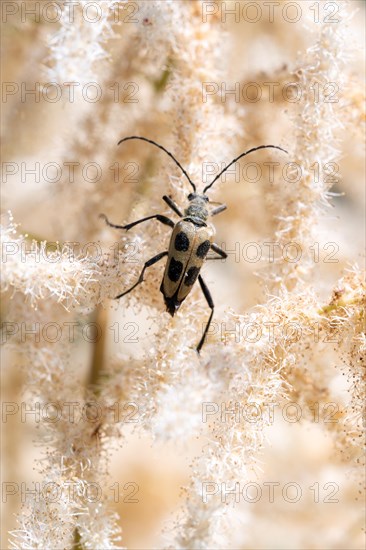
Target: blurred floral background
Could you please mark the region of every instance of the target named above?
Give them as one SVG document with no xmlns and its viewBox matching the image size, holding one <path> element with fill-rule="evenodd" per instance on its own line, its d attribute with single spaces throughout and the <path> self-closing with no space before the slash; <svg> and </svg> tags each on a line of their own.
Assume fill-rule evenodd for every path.
<svg viewBox="0 0 366 550">
<path fill-rule="evenodd" d="M 2 2 L 2 330 L 2 548 L 126 548 L 361 549 L 364 542 L 365 283 L 364 278 L 364 3 L 356 1 L 312 2 L 244 2 L 195 0 L 32 2 Z M 107 227 L 100 214 L 121 225 L 158 212 L 178 219 L 160 198 L 167 193 L 184 209 L 191 188 L 179 169 L 163 152 L 138 140 L 116 146 L 121 137 L 141 135 L 165 145 L 186 169 L 199 191 L 236 156 L 253 147 L 269 143 L 286 149 L 289 154 L 273 149 L 258 151 L 236 163 L 210 190 L 210 200 L 225 202 L 229 208 L 215 219 L 216 242 L 228 252 L 227 261 L 207 262 L 202 271 L 215 301 L 213 324 L 200 356 L 195 349 L 210 311 L 197 284 L 173 320 L 166 311 L 159 288 L 164 268 L 160 262 L 147 270 L 144 283 L 119 302 L 112 299 L 135 283 L 145 261 L 168 247 L 170 230 L 153 219 L 126 232 Z"/>
</svg>

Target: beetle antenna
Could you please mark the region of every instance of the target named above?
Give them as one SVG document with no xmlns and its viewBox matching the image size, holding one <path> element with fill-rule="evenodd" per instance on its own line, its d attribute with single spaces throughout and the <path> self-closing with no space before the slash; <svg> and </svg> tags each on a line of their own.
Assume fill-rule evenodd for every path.
<svg viewBox="0 0 366 550">
<path fill-rule="evenodd" d="M 196 191 L 196 187 L 185 170 L 181 165 L 175 158 L 172 153 L 171 153 L 165 148 L 154 141 L 146 138 L 145 137 L 135 136 L 132 136 L 121 139 L 118 143 L 118 145 L 128 140 L 137 139 L 142 140 L 154 145 L 160 149 L 167 153 L 167 154 L 176 164 L 181 170 L 184 175 L 185 175 L 192 187 L 194 191 Z"/>
<path fill-rule="evenodd" d="M 237 157 L 232 160 L 213 180 L 209 185 L 204 188 L 203 193 L 205 193 L 214 183 L 230 166 L 236 162 L 241 158 L 255 151 L 266 148 L 273 148 L 278 149 L 288 154 L 288 151 L 278 146 L 272 145 L 262 145 L 257 147 L 256 147 L 249 150 L 241 154 Z"/>
</svg>

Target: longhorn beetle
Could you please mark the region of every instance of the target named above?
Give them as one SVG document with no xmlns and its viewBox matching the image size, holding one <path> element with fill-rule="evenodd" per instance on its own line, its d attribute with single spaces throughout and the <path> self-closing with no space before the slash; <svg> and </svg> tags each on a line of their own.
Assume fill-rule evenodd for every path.
<svg viewBox="0 0 366 550">
<path fill-rule="evenodd" d="M 162 198 L 176 215 L 182 219 L 176 223 L 166 216 L 158 214 L 149 216 L 123 226 L 112 224 L 104 214 L 100 215 L 110 227 L 128 230 L 141 223 L 154 218 L 173 229 L 168 250 L 158 254 L 146 262 L 137 281 L 131 288 L 114 298 L 119 299 L 130 292 L 143 282 L 145 270 L 166 256 L 168 257 L 162 282 L 160 288 L 168 311 L 172 318 L 191 290 L 197 277 L 211 312 L 203 334 L 196 349 L 199 354 L 204 342 L 214 313 L 214 304 L 210 293 L 200 274 L 200 269 L 206 259 L 225 259 L 227 255 L 213 240 L 215 233 L 215 227 L 206 220 L 222 212 L 228 207 L 224 204 L 216 203 L 220 205 L 210 211 L 206 208 L 210 200 L 205 193 L 224 172 L 233 164 L 241 158 L 252 152 L 266 148 L 275 148 L 287 153 L 285 149 L 272 145 L 264 145 L 253 148 L 241 154 L 232 160 L 203 190 L 202 194 L 196 193 L 196 187 L 183 167 L 166 148 L 152 140 L 138 136 L 130 136 L 119 141 L 118 145 L 129 140 L 138 139 L 149 143 L 164 151 L 175 163 L 181 169 L 194 191 L 187 196 L 189 203 L 183 214 L 170 196 L 164 195 Z M 210 249 L 218 255 L 211 257 L 206 257 Z"/>
</svg>

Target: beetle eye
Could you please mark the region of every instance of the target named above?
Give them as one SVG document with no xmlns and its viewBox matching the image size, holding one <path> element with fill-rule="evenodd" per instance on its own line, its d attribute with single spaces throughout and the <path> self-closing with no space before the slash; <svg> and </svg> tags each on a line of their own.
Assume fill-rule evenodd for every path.
<svg viewBox="0 0 366 550">
<path fill-rule="evenodd" d="M 209 197 L 204 195 L 203 196 L 204 200 L 207 202 L 209 202 Z"/>
<path fill-rule="evenodd" d="M 192 193 L 191 192 L 188 196 L 188 200 L 191 201 L 194 197 L 195 195 Z"/>
</svg>

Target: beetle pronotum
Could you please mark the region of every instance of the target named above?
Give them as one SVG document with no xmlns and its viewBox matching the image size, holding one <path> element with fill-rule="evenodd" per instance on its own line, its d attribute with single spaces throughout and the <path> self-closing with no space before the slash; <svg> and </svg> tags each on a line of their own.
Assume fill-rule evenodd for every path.
<svg viewBox="0 0 366 550">
<path fill-rule="evenodd" d="M 137 139 L 147 142 L 164 151 L 175 162 L 189 182 L 194 191 L 187 196 L 189 203 L 183 214 L 170 196 L 164 195 L 162 198 L 176 215 L 182 219 L 175 224 L 169 217 L 158 214 L 149 216 L 123 226 L 112 224 L 104 214 L 100 215 L 110 227 L 128 230 L 137 225 L 151 219 L 155 219 L 173 229 L 168 250 L 158 254 L 146 262 L 136 283 L 131 288 L 115 297 L 118 299 L 126 295 L 143 282 L 145 270 L 167 255 L 168 257 L 162 282 L 160 287 L 168 312 L 173 316 L 190 292 L 197 278 L 207 302 L 211 312 L 202 336 L 196 348 L 199 353 L 204 343 L 214 313 L 214 304 L 210 293 L 200 274 L 200 269 L 206 259 L 225 259 L 227 255 L 213 240 L 215 233 L 215 227 L 206 220 L 222 212 L 228 207 L 224 204 L 220 204 L 209 212 L 206 207 L 209 202 L 206 192 L 223 173 L 233 164 L 241 158 L 255 151 L 266 148 L 275 148 L 287 153 L 286 149 L 273 145 L 264 145 L 253 148 L 241 154 L 232 160 L 203 190 L 202 194 L 196 193 L 196 187 L 183 167 L 168 150 L 154 141 L 141 136 L 129 136 L 119 141 L 118 145 L 128 140 Z M 210 249 L 217 254 L 212 257 L 206 257 Z"/>
</svg>

